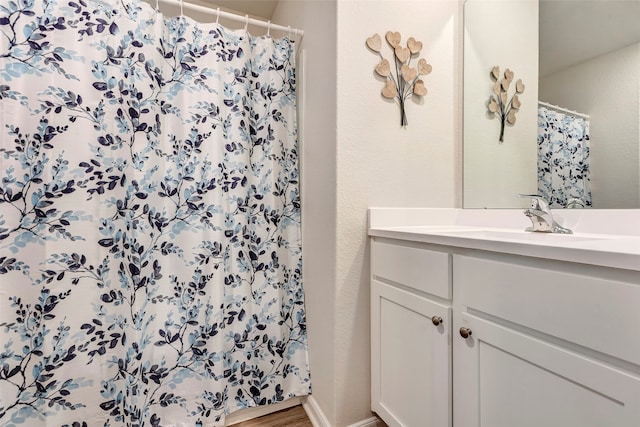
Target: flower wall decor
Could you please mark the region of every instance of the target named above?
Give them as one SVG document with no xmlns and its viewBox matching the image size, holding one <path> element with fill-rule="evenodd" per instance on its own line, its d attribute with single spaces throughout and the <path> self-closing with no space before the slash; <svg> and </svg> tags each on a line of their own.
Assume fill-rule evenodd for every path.
<svg viewBox="0 0 640 427">
<path fill-rule="evenodd" d="M 498 115 L 501 123 L 501 128 L 499 138 L 501 144 L 504 140 L 504 134 L 505 124 L 514 125 L 516 121 L 516 113 L 521 105 L 518 95 L 524 92 L 525 87 L 521 79 L 518 79 L 515 84 L 515 91 L 509 100 L 508 93 L 514 77 L 513 71 L 506 69 L 502 78 L 500 78 L 500 70 L 498 66 L 494 66 L 491 71 L 490 76 L 494 82 L 493 89 L 493 94 L 489 97 L 488 108 L 489 112 L 492 118 Z"/>
<path fill-rule="evenodd" d="M 386 83 L 381 92 L 384 98 L 397 100 L 400 106 L 402 127 L 408 125 L 405 109 L 405 101 L 412 96 L 426 96 L 427 90 L 421 77 L 430 74 L 433 67 L 423 58 L 419 59 L 415 68 L 411 66 L 412 59 L 416 59 L 424 44 L 412 37 L 407 40 L 406 47 L 401 46 L 401 33 L 389 31 L 385 35 L 385 39 L 393 52 L 395 76 L 390 61 L 382 57 L 382 37 L 376 33 L 365 41 L 368 48 L 378 54 L 381 60 L 375 67 L 375 72 L 386 79 Z"/>
</svg>

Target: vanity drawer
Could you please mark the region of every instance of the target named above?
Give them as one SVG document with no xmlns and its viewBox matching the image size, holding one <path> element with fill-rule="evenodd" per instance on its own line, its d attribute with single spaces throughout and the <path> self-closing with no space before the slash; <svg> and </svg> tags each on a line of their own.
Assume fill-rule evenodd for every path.
<svg viewBox="0 0 640 427">
<path fill-rule="evenodd" d="M 628 281 L 606 279 L 565 269 L 546 269 L 543 264 L 528 265 L 491 260 L 455 254 L 453 260 L 454 297 L 464 311 L 478 315 L 504 320 L 640 365 L 640 278 L 630 276 Z"/>
<path fill-rule="evenodd" d="M 397 283 L 422 292 L 451 300 L 451 255 L 445 252 L 434 251 L 418 246 L 388 243 L 373 240 L 371 250 L 372 277 Z"/>
</svg>

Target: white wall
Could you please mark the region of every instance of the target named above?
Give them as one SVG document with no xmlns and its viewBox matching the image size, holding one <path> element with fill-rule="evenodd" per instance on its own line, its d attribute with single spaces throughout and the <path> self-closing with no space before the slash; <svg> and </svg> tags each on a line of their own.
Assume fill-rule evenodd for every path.
<svg viewBox="0 0 640 427">
<path fill-rule="evenodd" d="M 366 217 L 369 206 L 455 207 L 460 197 L 460 103 L 461 5 L 458 0 L 425 1 L 383 0 L 294 1 L 282 1 L 272 20 L 304 28 L 301 109 L 302 115 L 302 176 L 304 271 L 313 398 L 331 427 L 344 427 L 371 418 L 370 404 L 369 256 Z M 428 92 L 422 103 L 407 102 L 408 127 L 401 128 L 398 106 L 383 99 L 380 94 L 383 84 L 372 71 L 380 59 L 365 46 L 366 38 L 377 32 L 383 36 L 389 30 L 401 32 L 404 41 L 411 36 L 423 42 L 422 56 L 433 66 L 433 72 L 424 79 Z M 384 56 L 391 60 L 390 52 L 384 49 Z"/>
<path fill-rule="evenodd" d="M 540 100 L 590 115 L 590 153 L 591 185 L 594 208 L 635 208 L 640 205 L 640 164 L 640 123 L 640 44 L 636 44 L 593 59 L 540 79 Z"/>
<path fill-rule="evenodd" d="M 537 121 L 538 65 L 538 0 L 503 1 L 467 0 L 465 7 L 464 63 L 464 207 L 471 208 L 512 207 L 527 204 L 526 200 L 519 203 L 518 193 L 536 194 L 537 189 Z M 493 84 L 489 74 L 493 66 L 500 66 L 501 75 L 508 68 L 515 73 L 515 80 L 522 79 L 526 90 L 519 96 L 522 106 L 516 114 L 515 126 L 506 125 L 503 144 L 499 142 L 500 124 L 499 117 L 489 118 L 487 107 Z M 511 88 L 509 96 L 514 94 Z"/>
<path fill-rule="evenodd" d="M 335 319 L 336 324 L 335 371 L 336 426 L 341 427 L 350 425 L 369 416 L 370 399 L 369 256 L 366 216 L 369 206 L 440 207 L 455 207 L 457 198 L 457 157 L 459 153 L 459 83 L 460 5 L 456 0 L 429 0 L 415 1 L 393 0 L 338 0 L 337 97 L 337 238 L 336 253 L 337 265 Z M 383 36 L 389 30 L 400 32 L 405 43 L 408 37 L 414 37 L 425 44 L 421 54 L 433 67 L 433 72 L 424 79 L 428 92 L 421 105 L 410 101 L 407 106 L 408 126 L 401 128 L 398 106 L 384 100 L 380 94 L 383 84 L 372 71 L 380 59 L 365 47 L 365 40 L 376 32 Z M 382 54 L 391 60 L 387 49 Z"/>
<path fill-rule="evenodd" d="M 305 34 L 300 44 L 298 62 L 299 119 L 301 154 L 301 189 L 303 237 L 303 284 L 305 291 L 310 366 L 312 377 L 312 391 L 315 402 L 332 426 L 336 426 L 336 407 L 339 403 L 335 398 L 336 286 L 336 107 L 336 78 L 337 21 L 335 0 L 309 1 L 281 0 L 271 21 L 304 29 Z"/>
</svg>

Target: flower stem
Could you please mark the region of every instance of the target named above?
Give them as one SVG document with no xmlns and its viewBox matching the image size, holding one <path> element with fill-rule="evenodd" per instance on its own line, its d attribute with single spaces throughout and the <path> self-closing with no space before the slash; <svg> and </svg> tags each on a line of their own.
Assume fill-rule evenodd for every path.
<svg viewBox="0 0 640 427">
<path fill-rule="evenodd" d="M 400 98 L 401 121 L 401 126 L 405 127 L 406 125 L 407 127 L 408 123 L 405 110 L 405 103 L 404 99 Z"/>
<path fill-rule="evenodd" d="M 405 89 L 406 83 L 403 78 L 401 72 L 401 63 L 397 56 L 394 53 L 394 59 L 396 71 L 397 87 L 397 98 L 399 102 L 400 106 L 401 114 L 401 126 L 406 127 L 408 124 L 405 108 Z"/>
</svg>

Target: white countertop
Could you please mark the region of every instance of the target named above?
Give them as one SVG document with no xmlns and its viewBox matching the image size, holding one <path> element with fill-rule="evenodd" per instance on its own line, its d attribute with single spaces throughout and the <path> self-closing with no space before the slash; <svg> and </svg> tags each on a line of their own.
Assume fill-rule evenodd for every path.
<svg viewBox="0 0 640 427">
<path fill-rule="evenodd" d="M 633 223 L 629 233 L 615 233 L 616 230 L 610 228 L 614 233 L 596 233 L 591 226 L 590 232 L 581 232 L 580 227 L 576 227 L 581 221 L 569 219 L 574 223 L 574 234 L 566 235 L 550 233 L 535 233 L 523 231 L 529 224 L 528 219 L 518 210 L 505 211 L 501 210 L 493 214 L 487 210 L 482 210 L 478 215 L 458 209 L 424 209 L 407 211 L 399 209 L 372 208 L 369 212 L 369 235 L 373 236 L 465 248 L 581 263 L 600 266 L 640 271 L 640 234 L 636 231 L 637 224 Z M 610 213 L 606 221 L 623 221 Z M 586 223 L 597 224 L 591 217 Z M 622 216 L 629 217 L 629 213 L 625 212 Z M 621 226 L 620 230 L 630 229 Z"/>
</svg>

